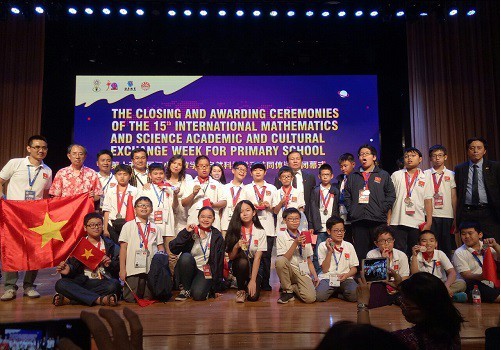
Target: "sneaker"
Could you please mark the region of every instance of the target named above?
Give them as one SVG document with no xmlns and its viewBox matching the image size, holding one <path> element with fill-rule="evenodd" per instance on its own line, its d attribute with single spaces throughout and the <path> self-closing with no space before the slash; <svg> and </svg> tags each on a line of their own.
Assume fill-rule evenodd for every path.
<svg viewBox="0 0 501 350">
<path fill-rule="evenodd" d="M 294 301 L 295 299 L 293 293 L 290 293 L 284 292 L 282 293 L 281 293 L 280 297 L 277 302 L 281 304 L 285 304 L 291 301 Z"/>
<path fill-rule="evenodd" d="M 33 288 L 29 288 L 24 290 L 23 296 L 27 296 L 29 298 L 35 299 L 40 297 L 40 294 Z"/>
<path fill-rule="evenodd" d="M 453 300 L 454 302 L 463 303 L 467 302 L 468 298 L 466 293 L 464 292 L 458 292 L 453 294 Z"/>
<path fill-rule="evenodd" d="M 174 299 L 177 301 L 184 301 L 190 298 L 190 292 L 186 290 L 181 290 L 181 291 L 177 297 Z"/>
<path fill-rule="evenodd" d="M 237 282 L 236 278 L 233 278 L 231 281 L 231 283 L 230 288 L 234 289 L 238 289 Z"/>
<path fill-rule="evenodd" d="M 12 300 L 16 298 L 17 291 L 14 289 L 9 289 L 4 292 L 5 293 L 1 296 L 0 300 L 3 301 L 8 301 Z"/>
<path fill-rule="evenodd" d="M 243 290 L 238 290 L 236 294 L 236 299 L 234 300 L 238 303 L 244 303 L 245 301 L 246 296 L 246 292 Z"/>
</svg>

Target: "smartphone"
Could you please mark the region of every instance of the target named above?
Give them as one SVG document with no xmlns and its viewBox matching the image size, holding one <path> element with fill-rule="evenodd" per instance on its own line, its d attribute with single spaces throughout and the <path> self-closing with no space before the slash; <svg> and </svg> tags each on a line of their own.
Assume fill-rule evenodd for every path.
<svg viewBox="0 0 501 350">
<path fill-rule="evenodd" d="M 61 338 L 68 338 L 75 344 L 84 350 L 90 350 L 91 346 L 91 339 L 90 332 L 85 323 L 80 319 L 59 319 L 33 322 L 5 323 L 0 323 L 0 344 L 9 344 L 9 349 L 55 349 Z"/>
<path fill-rule="evenodd" d="M 364 273 L 365 281 L 369 282 L 388 281 L 388 265 L 389 263 L 388 258 L 373 258 L 369 259 L 362 259 L 362 266 Z"/>
</svg>

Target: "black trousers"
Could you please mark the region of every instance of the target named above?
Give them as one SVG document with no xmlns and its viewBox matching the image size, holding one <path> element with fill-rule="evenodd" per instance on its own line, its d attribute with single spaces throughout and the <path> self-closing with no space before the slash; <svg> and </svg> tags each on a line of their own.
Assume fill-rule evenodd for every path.
<svg viewBox="0 0 501 350">
<path fill-rule="evenodd" d="M 232 265 L 233 275 L 236 277 L 238 289 L 241 290 L 247 290 L 247 286 L 250 279 L 254 259 L 249 259 L 245 256 L 239 256 L 232 261 Z M 259 299 L 261 288 L 263 269 L 263 264 L 261 259 L 261 263 L 259 267 L 258 274 L 256 280 L 256 292 L 254 296 L 249 296 L 248 299 L 250 301 L 256 301 Z"/>
<path fill-rule="evenodd" d="M 361 221 L 352 222 L 351 227 L 354 247 L 358 257 L 359 261 L 359 267 L 362 267 L 361 261 L 366 258 L 368 251 L 374 248 L 374 229 L 378 226 L 385 223 L 380 222 L 365 220 L 359 220 Z"/>
<path fill-rule="evenodd" d="M 418 243 L 419 229 L 401 225 L 396 226 L 392 226 L 396 230 L 396 234 L 394 247 L 399 250 L 405 252 L 408 257 L 412 256 L 412 247 Z"/>
<path fill-rule="evenodd" d="M 262 258 L 263 272 L 263 276 L 261 284 L 261 288 L 265 288 L 270 286 L 270 280 L 271 260 L 272 252 L 276 239 L 276 237 L 271 236 L 267 236 L 267 251 L 263 253 Z"/>
</svg>

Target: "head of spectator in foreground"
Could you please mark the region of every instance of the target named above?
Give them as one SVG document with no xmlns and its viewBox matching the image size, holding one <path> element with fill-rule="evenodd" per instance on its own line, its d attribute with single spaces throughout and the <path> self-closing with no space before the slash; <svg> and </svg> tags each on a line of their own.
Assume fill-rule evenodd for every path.
<svg viewBox="0 0 501 350">
<path fill-rule="evenodd" d="M 81 145 L 77 144 L 73 144 L 68 147 L 67 152 L 67 156 L 70 161 L 73 168 L 78 169 L 78 170 L 82 168 L 85 161 L 87 155 L 87 151 L 85 147 Z"/>
</svg>

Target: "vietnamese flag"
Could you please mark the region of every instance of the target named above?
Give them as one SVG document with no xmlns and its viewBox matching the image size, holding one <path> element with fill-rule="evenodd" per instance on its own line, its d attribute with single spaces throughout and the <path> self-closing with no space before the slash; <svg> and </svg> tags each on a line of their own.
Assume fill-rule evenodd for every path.
<svg viewBox="0 0 501 350">
<path fill-rule="evenodd" d="M 496 264 L 493 257 L 490 247 L 488 247 L 485 252 L 484 254 L 483 261 L 483 277 L 484 279 L 492 282 L 496 288 L 499 288 L 500 284 L 499 276 L 497 272 Z"/>
<path fill-rule="evenodd" d="M 105 254 L 105 253 L 96 247 L 86 239 L 82 238 L 74 249 L 71 255 L 82 263 L 91 270 L 93 271 L 97 268 Z"/>
<path fill-rule="evenodd" d="M 13 271 L 36 270 L 56 266 L 59 262 L 66 259 L 80 238 L 84 236 L 83 223 L 84 216 L 94 210 L 94 200 L 86 193 L 81 195 L 29 201 L 5 200 L 0 200 L 0 243 L 2 266 L 3 271 Z"/>
</svg>

